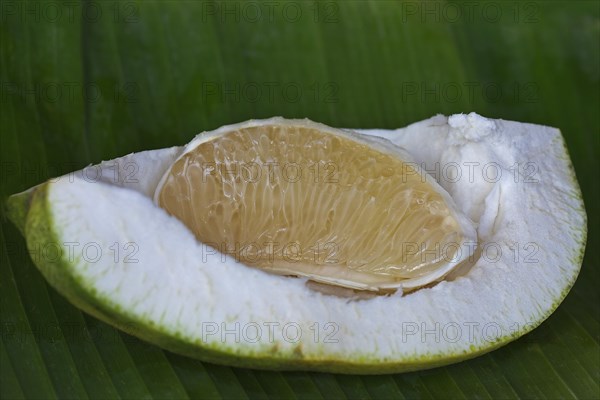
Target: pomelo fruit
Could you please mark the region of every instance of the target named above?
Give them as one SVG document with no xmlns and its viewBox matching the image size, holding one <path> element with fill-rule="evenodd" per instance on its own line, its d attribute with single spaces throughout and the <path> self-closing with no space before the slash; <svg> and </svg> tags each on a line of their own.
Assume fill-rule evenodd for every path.
<svg viewBox="0 0 600 400">
<path fill-rule="evenodd" d="M 586 217 L 580 191 L 561 134 L 555 128 L 484 118 L 474 113 L 467 115 L 439 116 L 396 130 L 339 130 L 305 120 L 253 120 L 200 134 L 186 146 L 137 153 L 96 165 L 42 184 L 8 199 L 9 215 L 23 233 L 38 268 L 52 286 L 84 311 L 163 348 L 207 361 L 254 368 L 305 369 L 350 373 L 389 373 L 438 366 L 476 356 L 516 339 L 541 323 L 561 303 L 577 277 L 586 240 Z"/>
</svg>

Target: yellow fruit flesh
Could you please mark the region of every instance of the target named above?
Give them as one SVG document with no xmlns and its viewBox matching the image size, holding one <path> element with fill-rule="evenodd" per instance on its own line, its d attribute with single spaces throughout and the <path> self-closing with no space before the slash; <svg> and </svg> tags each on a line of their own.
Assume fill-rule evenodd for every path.
<svg viewBox="0 0 600 400">
<path fill-rule="evenodd" d="M 443 198 L 410 164 L 359 141 L 308 127 L 278 126 L 262 126 L 236 130 L 202 143 L 185 154 L 173 164 L 157 196 L 158 204 L 187 225 L 200 241 L 248 265 L 282 274 L 306 276 L 316 281 L 358 289 L 372 289 L 400 286 L 403 280 L 424 276 L 447 264 L 454 256 L 462 239 L 460 227 Z"/>
</svg>

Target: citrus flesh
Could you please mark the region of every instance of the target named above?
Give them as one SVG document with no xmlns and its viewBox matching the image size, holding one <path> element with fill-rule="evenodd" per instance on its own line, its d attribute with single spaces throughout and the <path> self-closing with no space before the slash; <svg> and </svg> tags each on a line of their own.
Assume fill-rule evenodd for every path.
<svg viewBox="0 0 600 400">
<path fill-rule="evenodd" d="M 442 188 L 427 179 L 417 166 L 400 158 L 389 142 L 389 149 L 379 148 L 342 132 L 330 132 L 314 126 L 273 124 L 240 128 L 189 146 L 164 176 L 155 198 L 159 206 L 183 222 L 201 242 L 245 264 L 278 274 L 303 276 L 319 282 L 355 289 L 376 291 L 401 287 L 412 288 L 426 285 L 441 278 L 454 268 L 466 255 L 461 245 L 468 235 L 456 215 Z"/>
</svg>

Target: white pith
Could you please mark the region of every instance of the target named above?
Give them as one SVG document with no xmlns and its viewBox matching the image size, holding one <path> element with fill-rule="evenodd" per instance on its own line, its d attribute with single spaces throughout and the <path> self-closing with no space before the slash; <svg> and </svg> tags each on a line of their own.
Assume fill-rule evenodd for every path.
<svg viewBox="0 0 600 400">
<path fill-rule="evenodd" d="M 475 173 L 472 180 L 464 177 L 456 182 L 442 179 L 438 182 L 452 197 L 460 211 L 478 224 L 477 233 L 481 245 L 494 244 L 487 256 L 480 258 L 466 275 L 405 296 L 378 297 L 365 301 L 355 301 L 324 295 L 307 288 L 301 280 L 277 276 L 243 266 L 202 246 L 182 223 L 154 205 L 151 196 L 165 170 L 181 153 L 181 147 L 139 153 L 101 164 L 123 168 L 128 160 L 138 165 L 137 182 L 115 182 L 112 169 L 101 168 L 104 183 L 81 179 L 59 179 L 49 185 L 49 200 L 56 230 L 62 243 L 98 244 L 102 250 L 101 258 L 91 263 L 81 256 L 75 258 L 72 271 L 78 280 L 141 319 L 149 321 L 165 334 L 180 336 L 186 341 L 216 348 L 228 348 L 240 355 L 270 354 L 275 345 L 281 354 L 292 354 L 300 345 L 303 358 L 356 361 L 366 357 L 384 362 L 410 360 L 453 354 L 465 354 L 523 330 L 546 314 L 577 274 L 579 266 L 576 262 L 583 233 L 584 217 L 577 189 L 572 182 L 559 131 L 549 127 L 483 118 L 475 114 L 447 116 L 437 116 L 398 130 L 370 130 L 358 132 L 387 138 L 408 151 L 414 160 L 428 165 L 458 163 L 467 172 L 464 162 L 478 162 L 480 166 L 493 162 L 502 167 L 502 178 L 496 182 L 486 182 L 481 173 Z M 538 183 L 515 182 L 510 166 L 528 162 L 536 165 Z M 137 262 L 124 263 L 130 242 L 138 245 Z M 526 263 L 523 254 L 527 245 L 537 246 L 536 262 Z M 244 340 L 244 329 L 253 331 L 257 326 L 263 329 L 258 341 Z M 324 326 L 338 327 L 337 333 L 326 343 Z M 290 328 L 300 326 L 301 339 L 290 340 Z M 496 248 L 503 249 L 495 262 L 490 261 Z M 214 323 L 219 329 L 218 334 L 206 335 Z M 238 330 L 237 341 L 235 334 L 223 334 L 225 330 Z M 115 261 L 114 243 L 121 249 Z"/>
</svg>

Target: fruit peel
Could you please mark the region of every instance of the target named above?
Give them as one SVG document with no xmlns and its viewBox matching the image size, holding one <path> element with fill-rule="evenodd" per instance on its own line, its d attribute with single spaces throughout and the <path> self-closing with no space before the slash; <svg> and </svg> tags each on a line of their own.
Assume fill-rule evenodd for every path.
<svg viewBox="0 0 600 400">
<path fill-rule="evenodd" d="M 528 132 L 546 145 L 527 156 L 538 161 L 558 184 L 550 184 L 536 200 L 565 207 L 559 211 L 567 233 L 555 231 L 562 225 L 552 222 L 552 231 L 568 241 L 566 248 L 558 252 L 560 264 L 550 261 L 532 271 L 529 277 L 532 284 L 544 283 L 554 286 L 551 291 L 531 293 L 511 292 L 505 280 L 519 286 L 518 280 L 508 275 L 511 266 L 499 265 L 482 275 L 482 267 L 453 282 L 443 282 L 430 289 L 424 289 L 401 300 L 394 297 L 370 300 L 362 304 L 343 303 L 314 294 L 309 295 L 337 310 L 352 314 L 341 319 L 342 330 L 357 326 L 351 318 L 369 314 L 369 310 L 384 308 L 397 318 L 410 322 L 446 322 L 453 309 L 441 302 L 437 304 L 438 312 L 427 311 L 423 318 L 409 311 L 414 307 L 431 310 L 430 300 L 444 300 L 440 294 L 449 296 L 453 306 L 465 310 L 459 322 L 499 322 L 505 311 L 503 328 L 516 321 L 518 329 L 490 340 L 472 340 L 459 345 L 412 341 L 402 343 L 393 338 L 399 325 L 390 320 L 386 331 L 380 332 L 364 327 L 370 333 L 379 333 L 380 337 L 361 339 L 349 334 L 342 339 L 356 342 L 349 349 L 341 346 L 305 343 L 293 345 L 289 343 L 270 343 L 262 345 L 198 341 L 177 333 L 172 326 L 163 326 L 151 320 L 140 319 L 140 315 L 114 302 L 90 283 L 76 279 L 78 266 L 64 257 L 56 263 L 43 259 L 35 261 L 48 281 L 76 305 L 91 314 L 128 332 L 173 351 L 209 361 L 231 365 L 273 369 L 306 369 L 347 373 L 385 373 L 427 368 L 467 359 L 497 348 L 532 330 L 550 315 L 565 297 L 575 281 L 581 265 L 587 232 L 587 220 L 580 190 L 562 137 L 557 129 L 496 120 L 490 130 L 499 130 L 501 134 L 516 133 L 514 139 Z M 52 190 L 62 191 L 61 182 L 50 182 L 8 199 L 9 216 L 24 233 L 29 247 L 47 243 L 62 243 L 68 236 L 56 203 L 49 195 Z M 415 145 L 418 134 L 423 132 L 448 138 L 451 133 L 472 141 L 476 138 L 459 135 L 443 116 L 438 116 L 397 131 L 366 131 L 362 133 L 384 136 L 409 149 L 417 160 L 437 159 L 434 152 L 453 145 L 435 138 L 432 151 L 428 152 Z M 486 287 L 490 290 L 478 292 L 486 297 L 478 304 L 469 304 L 474 300 L 473 293 Z M 529 295 L 530 306 L 519 310 L 519 297 Z M 471 115 L 454 119 L 464 124 L 482 117 Z M 133 189 L 147 196 L 149 187 L 141 184 Z M 234 318 L 240 307 L 233 304 L 229 317 Z M 476 205 L 465 203 L 465 211 L 472 212 Z M 545 280 L 544 272 L 556 275 L 554 280 Z M 461 194 L 457 188 L 449 185 L 449 193 Z M 307 295 L 287 282 L 283 286 Z M 169 153 L 165 158 L 176 156 L 179 147 Z M 495 293 L 491 282 L 500 285 L 499 293 Z M 550 211 L 539 207 L 532 212 L 542 213 Z M 153 153 L 160 160 L 161 150 Z M 388 349 L 383 352 L 377 342 Z M 512 194 L 524 195 L 518 190 Z"/>
</svg>

